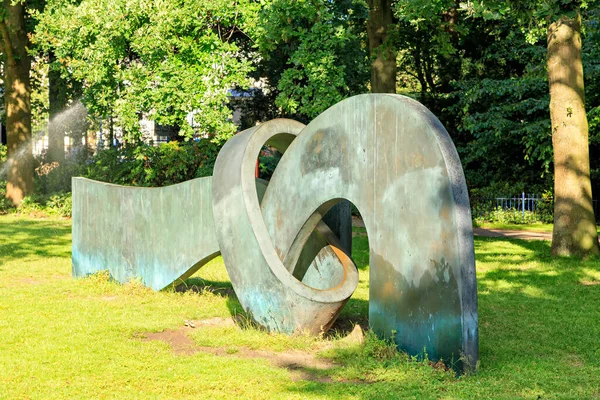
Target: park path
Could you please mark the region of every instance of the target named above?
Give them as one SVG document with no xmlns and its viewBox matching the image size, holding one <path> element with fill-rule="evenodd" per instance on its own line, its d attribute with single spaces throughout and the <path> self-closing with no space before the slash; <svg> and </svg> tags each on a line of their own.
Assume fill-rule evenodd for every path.
<svg viewBox="0 0 600 400">
<path fill-rule="evenodd" d="M 473 228 L 473 234 L 476 236 L 517 239 L 536 240 L 552 240 L 552 232 L 529 231 L 509 230 L 493 229 L 477 228 Z M 353 226 L 365 228 L 364 223 L 360 218 L 353 216 L 352 218 Z M 359 236 L 366 235 L 366 233 L 360 232 L 354 232 L 352 236 Z"/>
<path fill-rule="evenodd" d="M 521 239 L 534 240 L 552 240 L 552 232 L 527 231 L 511 230 L 490 229 L 478 228 L 473 228 L 473 234 L 476 236 L 492 237 L 501 238 Z"/>
</svg>

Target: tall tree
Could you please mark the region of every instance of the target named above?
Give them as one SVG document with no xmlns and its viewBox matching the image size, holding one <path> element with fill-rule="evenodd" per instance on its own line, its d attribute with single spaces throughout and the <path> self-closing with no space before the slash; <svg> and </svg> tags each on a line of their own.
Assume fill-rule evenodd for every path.
<svg viewBox="0 0 600 400">
<path fill-rule="evenodd" d="M 588 125 L 585 107 L 585 98 L 581 49 L 581 17 L 578 5 L 566 11 L 556 20 L 549 25 L 547 36 L 547 61 L 550 92 L 550 111 L 552 127 L 552 140 L 554 152 L 554 174 L 555 178 L 554 193 L 555 198 L 554 213 L 554 226 L 552 244 L 552 253 L 558 255 L 583 255 L 600 253 L 593 208 L 590 175 Z"/>
<path fill-rule="evenodd" d="M 224 0 L 185 0 L 174 2 L 155 0 L 144 2 L 133 0 L 84 0 L 77 2 L 62 0 L 50 0 L 39 17 L 34 40 L 46 51 L 53 51 L 65 74 L 72 74 L 74 79 L 83 82 L 82 100 L 91 114 L 102 118 L 115 117 L 117 125 L 123 129 L 127 142 L 133 142 L 141 137 L 139 120 L 143 116 L 165 126 L 179 126 L 181 136 L 190 137 L 195 133 L 217 138 L 229 137 L 236 127 L 229 121 L 231 113 L 227 106 L 229 88 L 246 85 L 249 62 L 240 57 L 238 48 L 231 37 L 246 24 L 245 11 L 255 5 L 249 0 L 231 2 Z M 191 112 L 195 112 L 192 126 L 188 117 Z"/>
<path fill-rule="evenodd" d="M 7 130 L 9 167 L 7 175 L 7 184 L 6 195 L 14 204 L 18 205 L 26 195 L 32 193 L 34 188 L 33 171 L 34 167 L 31 143 L 31 97 L 30 74 L 31 61 L 27 51 L 29 39 L 26 24 L 26 8 L 22 1 L 3 0 L 3 9 L 0 13 L 0 29 L 2 37 L 2 47 L 4 58 L 4 69 L 6 124 Z"/>
<path fill-rule="evenodd" d="M 582 6 L 590 6 L 595 1 L 575 0 L 537 0 L 501 2 L 494 0 L 482 0 L 472 4 L 475 12 L 495 19 L 511 13 L 521 15 L 524 30 L 528 30 L 531 37 L 545 30 L 547 35 L 547 65 L 550 90 L 550 113 L 552 129 L 552 142 L 554 157 L 554 225 L 552 245 L 552 253 L 556 255 L 572 255 L 583 256 L 600 253 L 594 215 L 591 188 L 589 158 L 588 125 L 586 116 L 581 49 L 581 19 L 580 10 Z"/>
</svg>

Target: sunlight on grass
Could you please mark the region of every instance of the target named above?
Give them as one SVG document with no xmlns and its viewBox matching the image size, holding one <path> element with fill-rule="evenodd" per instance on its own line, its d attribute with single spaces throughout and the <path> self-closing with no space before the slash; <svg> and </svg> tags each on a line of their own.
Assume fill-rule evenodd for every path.
<svg viewBox="0 0 600 400">
<path fill-rule="evenodd" d="M 215 259 L 177 289 L 155 292 L 134 281 L 123 286 L 111 281 L 105 272 L 79 280 L 71 279 L 70 242 L 70 221 L 46 220 L 9 216 L 0 218 L 0 382 L 0 398 L 258 398 L 336 398 L 347 399 L 378 398 L 572 398 L 600 397 L 600 261 L 549 257 L 549 242 L 479 238 L 475 240 L 479 292 L 480 368 L 477 374 L 460 377 L 398 353 L 367 333 L 364 344 L 343 340 L 355 322 L 367 326 L 369 293 L 368 239 L 361 230 L 355 232 L 353 256 L 359 266 L 359 287 L 342 312 L 332 334 L 316 338 L 303 335 L 292 336 L 272 334 L 255 327 L 245 315 L 233 291 L 221 258 Z M 228 326 L 201 326 L 185 331 L 195 345 L 222 350 L 220 355 L 199 351 L 189 355 L 176 353 L 168 342 L 144 339 L 149 333 L 182 330 L 186 321 L 239 318 Z M 243 357 L 243 351 L 298 352 L 333 361 L 331 369 L 301 369 L 285 368 L 266 359 Z"/>
<path fill-rule="evenodd" d="M 488 229 L 514 230 L 532 231 L 545 232 L 552 232 L 553 228 L 553 224 L 536 223 L 528 224 L 512 224 L 492 222 L 484 222 L 482 223 L 475 223 L 473 227 L 478 227 Z"/>
</svg>

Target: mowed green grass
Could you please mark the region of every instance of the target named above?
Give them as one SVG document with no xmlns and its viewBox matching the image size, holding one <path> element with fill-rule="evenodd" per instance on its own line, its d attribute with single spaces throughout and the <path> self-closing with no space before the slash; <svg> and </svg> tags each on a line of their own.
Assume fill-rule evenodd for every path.
<svg viewBox="0 0 600 400">
<path fill-rule="evenodd" d="M 225 356 L 199 352 L 189 355 L 176 354 L 166 342 L 142 340 L 145 333 L 181 328 L 186 320 L 198 320 L 242 314 L 221 261 L 216 259 L 187 282 L 200 290 L 153 292 L 134 282 L 122 286 L 108 280 L 105 274 L 77 280 L 71 278 L 70 241 L 70 221 L 0 216 L 0 398 L 12 399 L 117 398 L 241 398 L 245 399 L 312 398 L 358 399 L 425 398 L 598 398 L 600 394 L 600 260 L 551 259 L 547 242 L 476 238 L 480 336 L 480 367 L 476 374 L 459 377 L 395 352 L 368 335 L 365 344 L 346 344 L 343 331 L 321 338 L 269 334 L 245 324 L 238 326 L 197 327 L 189 334 L 198 345 L 225 349 Z M 339 365 L 333 369 L 308 371 L 319 379 L 303 380 L 288 369 L 275 366 L 268 359 L 236 356 L 242 349 L 260 349 L 276 352 L 294 350 L 331 359 Z M 361 276 L 360 286 L 344 310 L 337 327 L 341 329 L 366 321 L 368 306 L 368 248 L 366 235 L 354 239 L 354 252 Z"/>
<path fill-rule="evenodd" d="M 477 227 L 488 229 L 513 230 L 525 231 L 552 232 L 553 230 L 553 224 L 536 223 L 528 224 L 513 224 L 494 222 L 485 222 L 476 224 Z"/>
</svg>

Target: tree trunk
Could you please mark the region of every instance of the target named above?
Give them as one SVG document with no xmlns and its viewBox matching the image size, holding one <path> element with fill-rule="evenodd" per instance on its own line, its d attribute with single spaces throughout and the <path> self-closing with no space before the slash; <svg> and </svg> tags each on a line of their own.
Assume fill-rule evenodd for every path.
<svg viewBox="0 0 600 400">
<path fill-rule="evenodd" d="M 61 78 L 61 74 L 59 70 L 55 68 L 56 62 L 53 52 L 49 53 L 49 71 L 48 75 L 49 81 L 49 106 L 48 147 L 48 161 L 54 161 L 61 162 L 65 159 L 64 140 L 66 128 L 65 124 L 58 115 L 65 110 L 67 103 L 67 93 L 65 81 Z"/>
<path fill-rule="evenodd" d="M 393 45 L 389 39 L 389 31 L 393 23 L 393 13 L 391 0 L 368 0 L 369 10 L 369 18 L 367 22 L 367 32 L 372 63 L 371 64 L 371 92 L 376 93 L 396 93 L 396 77 L 397 67 L 396 60 L 397 52 Z"/>
<path fill-rule="evenodd" d="M 461 77 L 462 63 L 462 59 L 459 54 L 456 52 L 443 57 L 439 70 L 439 90 L 443 93 L 450 93 L 453 89 L 451 84 L 453 80 L 459 80 Z M 459 23 L 459 12 L 461 5 L 459 0 L 454 0 L 452 7 L 447 11 L 443 13 L 445 25 L 445 29 L 448 33 L 450 38 L 450 43 L 454 49 L 458 50 L 459 44 L 459 35 L 457 27 Z"/>
<path fill-rule="evenodd" d="M 34 162 L 32 154 L 31 131 L 31 109 L 30 104 L 31 90 L 29 77 L 30 73 L 30 59 L 27 53 L 28 38 L 25 23 L 25 11 L 23 3 L 4 0 L 3 4 L 5 11 L 4 19 L 0 19 L 0 32 L 1 30 L 4 56 L 4 76 L 6 120 L 9 164 L 7 179 L 6 197 L 16 205 L 20 204 L 24 196 L 31 194 L 34 189 L 34 182 L 33 178 Z"/>
<path fill-rule="evenodd" d="M 108 137 L 109 143 L 109 148 L 115 147 L 114 146 L 114 123 L 113 118 L 111 115 L 109 118 L 109 139 Z"/>
<path fill-rule="evenodd" d="M 550 111 L 552 127 L 552 139 L 554 154 L 554 226 L 552 242 L 552 255 L 572 255 L 583 256 L 600 253 L 592 200 L 589 157 L 588 126 L 585 108 L 584 83 L 581 50 L 581 18 L 579 14 L 573 19 L 564 16 L 549 26 L 547 41 L 547 60 L 550 91 Z"/>
</svg>

